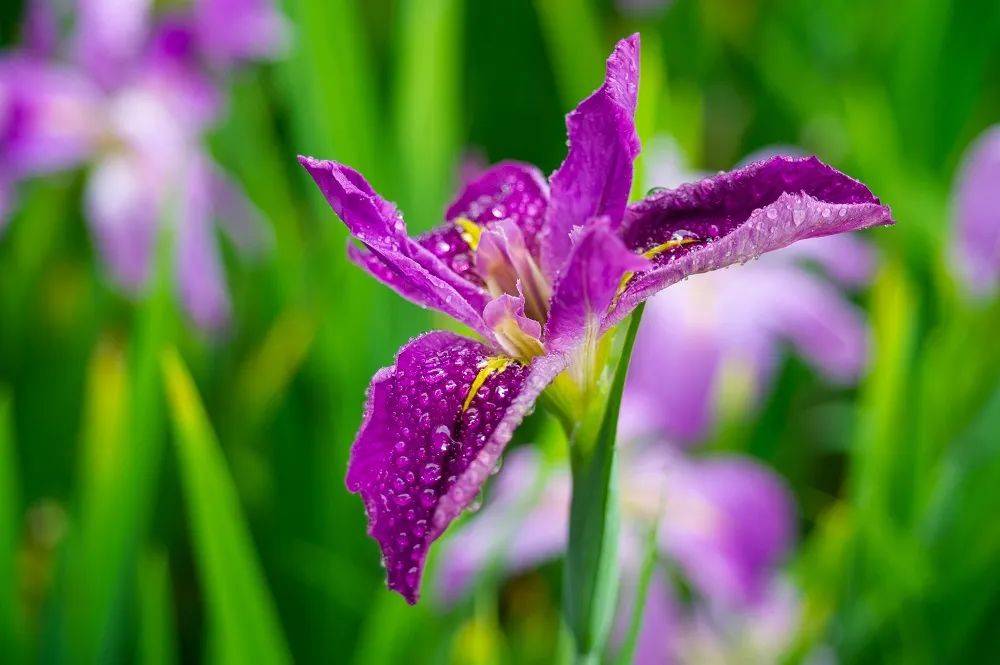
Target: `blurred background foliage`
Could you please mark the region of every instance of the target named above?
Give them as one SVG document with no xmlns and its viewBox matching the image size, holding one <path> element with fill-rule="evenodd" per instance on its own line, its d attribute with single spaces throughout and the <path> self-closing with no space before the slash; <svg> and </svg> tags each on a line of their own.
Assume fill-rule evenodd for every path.
<svg viewBox="0 0 1000 665">
<path fill-rule="evenodd" d="M 787 658 L 792 663 L 822 647 L 841 662 L 988 662 L 1000 658 L 1000 380 L 1000 299 L 967 298 L 948 270 L 952 187 L 963 152 L 980 131 L 1000 119 L 1000 5 L 993 0 L 830 0 L 679 0 L 639 13 L 596 0 L 284 0 L 292 37 L 287 55 L 231 74 L 225 116 L 211 134 L 211 153 L 239 181 L 273 229 L 275 244 L 264 262 L 246 263 L 223 245 L 235 314 L 221 337 L 194 330 L 174 302 L 165 260 L 145 297 L 127 300 L 105 279 L 81 217 L 81 175 L 69 173 L 29 182 L 0 246 L 0 644 L 4 662 L 452 662 L 457 663 L 550 662 L 558 637 L 558 563 L 477 594 L 473 601 L 445 609 L 429 601 L 412 608 L 384 589 L 376 546 L 366 535 L 361 502 L 344 490 L 344 473 L 366 383 L 402 342 L 430 326 L 430 315 L 405 303 L 345 261 L 345 231 L 294 161 L 298 152 L 356 165 L 422 231 L 437 223 L 465 159 L 523 158 L 551 172 L 564 156 L 563 114 L 600 82 L 603 59 L 616 38 L 638 30 L 644 39 L 639 135 L 673 137 L 691 169 L 724 170 L 765 145 L 798 146 L 864 181 L 893 208 L 898 226 L 869 236 L 879 247 L 883 264 L 869 291 L 858 295 L 873 328 L 872 366 L 857 388 L 830 388 L 803 362 L 788 357 L 761 409 L 724 419 L 704 449 L 746 452 L 785 476 L 798 501 L 801 536 L 788 566 L 803 595 L 803 625 Z M 8 46 L 17 42 L 21 9 L 15 1 L 0 12 L 0 35 Z M 524 443 L 548 431 L 540 415 L 516 435 Z"/>
</svg>

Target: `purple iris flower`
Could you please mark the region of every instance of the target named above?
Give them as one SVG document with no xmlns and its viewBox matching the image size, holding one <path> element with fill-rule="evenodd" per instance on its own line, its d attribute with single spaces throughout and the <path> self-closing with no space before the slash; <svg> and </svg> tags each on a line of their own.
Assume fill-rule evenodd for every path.
<svg viewBox="0 0 1000 665">
<path fill-rule="evenodd" d="M 547 182 L 536 168 L 515 161 L 498 164 L 466 187 L 446 210 L 444 226 L 412 239 L 395 205 L 381 198 L 358 172 L 342 164 L 305 157 L 299 159 L 363 249 L 350 248 L 351 259 L 406 298 L 454 317 L 483 338 L 481 342 L 448 332 L 430 332 L 402 347 L 393 366 L 378 371 L 369 388 L 363 422 L 352 450 L 346 486 L 363 497 L 372 534 L 381 546 L 390 587 L 415 603 L 428 546 L 471 503 L 497 463 L 514 430 L 543 391 L 564 422 L 578 421 L 588 394 L 594 394 L 606 332 L 648 297 L 688 276 L 745 261 L 799 240 L 891 223 L 890 211 L 862 184 L 814 159 L 775 158 L 651 196 L 629 207 L 633 162 L 640 149 L 633 122 L 638 88 L 638 35 L 619 42 L 608 61 L 604 84 L 567 116 L 569 155 Z"/>
<path fill-rule="evenodd" d="M 1000 195 L 997 190 L 1000 179 L 1000 125 L 995 125 L 984 132 L 968 151 L 956 183 L 953 206 L 956 229 L 951 254 L 953 267 L 972 293 L 983 296 L 993 293 L 1000 279 Z"/>
<path fill-rule="evenodd" d="M 0 180 L 10 197 L 17 181 L 83 166 L 88 167 L 84 206 L 86 218 L 112 280 L 131 294 L 141 291 L 149 280 L 158 230 L 163 223 L 173 228 L 175 275 L 182 302 L 195 324 L 206 330 L 220 329 L 228 322 L 230 307 L 216 236 L 217 227 L 229 235 L 243 254 L 253 255 L 263 250 L 268 238 L 260 218 L 237 187 L 210 158 L 202 140 L 220 110 L 222 96 L 173 22 L 151 27 L 147 2 L 125 3 L 102 0 L 80 0 L 75 17 L 71 63 L 58 62 L 55 52 L 40 56 L 38 48 L 5 54 L 0 60 Z"/>
</svg>

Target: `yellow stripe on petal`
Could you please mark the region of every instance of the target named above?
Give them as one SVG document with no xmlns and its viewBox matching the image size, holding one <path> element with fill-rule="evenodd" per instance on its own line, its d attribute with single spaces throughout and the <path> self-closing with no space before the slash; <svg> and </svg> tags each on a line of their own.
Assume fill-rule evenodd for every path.
<svg viewBox="0 0 1000 665">
<path fill-rule="evenodd" d="M 672 239 L 643 252 L 641 255 L 645 258 L 652 259 L 665 252 L 680 246 L 697 242 L 699 239 L 695 237 L 683 237 Z M 615 298 L 615 301 L 623 293 L 630 280 L 634 277 L 635 273 L 630 271 L 624 274 L 618 288 Z"/>
<path fill-rule="evenodd" d="M 512 358 L 501 356 L 494 356 L 486 359 L 481 363 L 479 372 L 473 381 L 463 404 L 462 412 L 465 412 L 469 407 L 475 395 L 489 377 L 495 373 L 502 372 L 515 362 Z"/>
<path fill-rule="evenodd" d="M 459 228 L 462 238 L 469 246 L 471 250 L 475 251 L 478 247 L 479 242 L 483 231 L 481 226 L 464 217 L 459 217 L 453 221 Z"/>
</svg>

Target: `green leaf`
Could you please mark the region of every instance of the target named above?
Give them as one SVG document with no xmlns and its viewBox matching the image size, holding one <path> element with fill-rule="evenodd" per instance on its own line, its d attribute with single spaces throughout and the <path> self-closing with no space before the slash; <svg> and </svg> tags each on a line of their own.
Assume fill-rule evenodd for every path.
<svg viewBox="0 0 1000 665">
<path fill-rule="evenodd" d="M 138 662 L 142 665 L 170 665 L 177 662 L 174 612 L 171 595 L 171 582 L 168 557 L 164 551 L 146 552 L 140 559 L 137 576 L 139 616 Z"/>
<path fill-rule="evenodd" d="M 165 231 L 158 241 L 153 290 L 137 310 L 132 338 L 127 351 L 109 337 L 100 341 L 93 354 L 88 374 L 83 439 L 83 461 L 79 477 L 79 521 L 67 544 L 65 609 L 72 652 L 83 662 L 113 658 L 121 651 L 130 577 L 134 574 L 140 544 L 149 528 L 159 483 L 164 437 L 157 360 L 159 351 L 168 336 L 172 311 L 171 276 L 171 238 Z"/>
<path fill-rule="evenodd" d="M 598 428 L 588 427 L 586 421 L 579 425 L 571 443 L 572 491 L 568 543 L 564 573 L 563 605 L 567 621 L 575 640 L 577 661 L 583 663 L 597 662 L 602 654 L 615 610 L 618 578 L 617 551 L 619 528 L 619 510 L 617 490 L 615 443 L 620 405 L 632 349 L 643 311 L 641 304 L 631 316 L 606 400 L 597 399 L 587 410 L 598 419 Z"/>
<path fill-rule="evenodd" d="M 11 401 L 9 394 L 0 387 L 0 653 L 5 654 L 14 662 L 21 662 L 23 657 L 21 603 L 16 565 L 19 540 L 19 528 L 21 511 L 15 457 Z"/>
<path fill-rule="evenodd" d="M 237 491 L 194 384 L 179 354 L 171 347 L 162 355 L 162 371 L 174 429 L 183 489 L 187 505 L 200 581 L 206 597 L 209 627 L 208 654 L 210 662 L 230 664 L 290 662 L 290 657 L 272 599 L 262 572 L 238 498 Z"/>
<path fill-rule="evenodd" d="M 646 601 L 651 581 L 657 564 L 659 548 L 658 536 L 659 528 L 659 520 L 649 528 L 644 546 L 644 555 L 636 588 L 634 602 L 626 636 L 615 661 L 617 665 L 628 665 L 633 662 L 634 656 L 643 619 Z"/>
</svg>

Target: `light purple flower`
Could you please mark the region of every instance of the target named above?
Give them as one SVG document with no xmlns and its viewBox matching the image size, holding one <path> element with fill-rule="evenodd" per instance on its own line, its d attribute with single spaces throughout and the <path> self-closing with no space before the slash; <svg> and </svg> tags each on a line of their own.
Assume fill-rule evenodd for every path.
<svg viewBox="0 0 1000 665">
<path fill-rule="evenodd" d="M 178 41 L 171 22 L 151 29 L 146 4 L 81 0 L 73 43 L 80 62 L 65 64 L 23 53 L 8 54 L 0 63 L 0 176 L 9 196 L 16 181 L 82 166 L 90 168 L 84 192 L 84 213 L 111 278 L 129 293 L 141 292 L 148 282 L 159 228 L 165 224 L 173 229 L 178 288 L 185 308 L 200 328 L 213 330 L 224 326 L 229 316 L 229 302 L 216 242 L 216 222 L 233 237 L 239 250 L 258 252 L 267 237 L 254 209 L 211 161 L 202 143 L 204 133 L 216 119 L 222 101 L 219 93 L 188 48 Z"/>
<path fill-rule="evenodd" d="M 953 268 L 973 294 L 987 295 L 995 291 L 1000 277 L 1000 125 L 995 125 L 983 133 L 968 151 L 956 183 L 953 203 L 954 229 L 951 255 Z"/>
<path fill-rule="evenodd" d="M 364 420 L 352 450 L 346 485 L 364 499 L 371 532 L 382 548 L 390 587 L 415 603 L 427 548 L 475 497 L 519 423 L 554 377 L 567 370 L 554 401 L 572 410 L 598 373 L 596 348 L 605 333 L 649 296 L 689 275 L 725 267 L 803 239 L 891 223 L 890 213 L 863 185 L 814 159 L 776 158 L 655 195 L 628 207 L 633 161 L 640 150 L 633 123 L 638 89 L 638 35 L 620 42 L 608 60 L 604 85 L 567 116 L 568 157 L 548 181 L 531 165 L 502 162 L 468 185 L 446 212 L 446 225 L 413 239 L 394 205 L 381 198 L 359 173 L 342 164 L 303 157 L 299 159 L 362 248 L 350 248 L 351 259 L 412 302 L 447 313 L 482 336 L 482 343 L 440 331 L 411 340 L 400 352 L 394 365 L 378 372 L 369 389 Z"/>
</svg>

